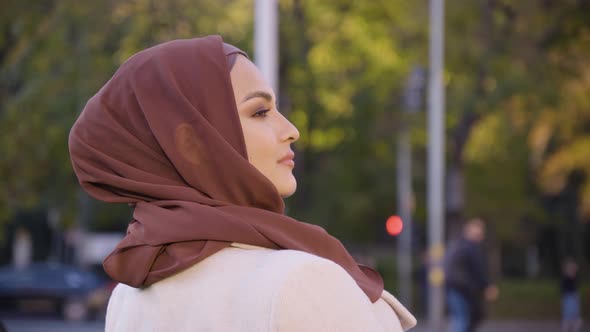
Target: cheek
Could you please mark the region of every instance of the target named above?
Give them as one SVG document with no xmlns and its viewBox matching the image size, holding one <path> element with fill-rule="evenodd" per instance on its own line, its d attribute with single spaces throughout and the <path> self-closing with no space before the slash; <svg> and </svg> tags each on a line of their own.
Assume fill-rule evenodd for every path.
<svg viewBox="0 0 590 332">
<path fill-rule="evenodd" d="M 243 128 L 244 135 L 249 161 L 260 171 L 264 173 L 271 167 L 270 162 L 274 156 L 272 149 L 273 138 L 263 126 L 258 126 L 250 125 Z"/>
</svg>

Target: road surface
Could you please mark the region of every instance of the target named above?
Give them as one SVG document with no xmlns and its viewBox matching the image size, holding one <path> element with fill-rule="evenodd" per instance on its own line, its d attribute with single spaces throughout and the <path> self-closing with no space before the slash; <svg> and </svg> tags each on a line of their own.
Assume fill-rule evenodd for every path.
<svg viewBox="0 0 590 332">
<path fill-rule="evenodd" d="M 55 319 L 34 319 L 30 320 L 24 319 L 15 319 L 11 318 L 3 320 L 8 332 L 100 332 L 104 331 L 104 323 L 96 321 L 76 323 L 70 323 Z M 485 323 L 478 332 L 560 332 L 559 323 L 554 321 L 494 321 Z M 425 322 L 412 329 L 410 332 L 435 332 L 429 330 Z M 582 332 L 590 332 L 590 325 L 586 324 Z"/>
</svg>

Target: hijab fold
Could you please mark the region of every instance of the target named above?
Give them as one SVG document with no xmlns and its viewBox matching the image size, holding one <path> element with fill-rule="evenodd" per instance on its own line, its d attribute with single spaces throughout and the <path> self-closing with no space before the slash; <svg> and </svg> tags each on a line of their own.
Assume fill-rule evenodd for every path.
<svg viewBox="0 0 590 332">
<path fill-rule="evenodd" d="M 69 145 L 72 164 L 81 185 L 90 195 L 102 201 L 134 205 L 133 218 L 123 239 L 103 263 L 105 270 L 114 280 L 136 287 L 147 286 L 189 267 L 235 242 L 275 249 L 290 249 L 304 251 L 333 261 L 345 269 L 373 302 L 379 299 L 383 290 L 383 282 L 378 273 L 356 263 L 339 241 L 317 226 L 295 220 L 284 215 L 284 203 L 273 184 L 249 163 L 229 74 L 236 55 L 247 55 L 231 45 L 225 44 L 218 35 L 201 38 L 171 41 L 140 52 L 128 59 L 101 90 L 89 100 L 70 132 Z"/>
</svg>

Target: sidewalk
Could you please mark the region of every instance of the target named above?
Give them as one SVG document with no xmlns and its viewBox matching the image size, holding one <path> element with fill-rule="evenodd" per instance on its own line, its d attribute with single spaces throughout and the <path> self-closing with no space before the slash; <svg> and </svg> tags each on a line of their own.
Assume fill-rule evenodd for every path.
<svg viewBox="0 0 590 332">
<path fill-rule="evenodd" d="M 487 321 L 478 330 L 478 332 L 560 332 L 560 323 L 556 321 Z M 418 325 L 414 328 L 409 331 L 411 332 L 444 332 L 442 331 L 430 331 L 426 320 L 419 320 Z M 590 331 L 590 326 L 587 322 L 581 330 L 581 332 L 586 332 Z"/>
</svg>

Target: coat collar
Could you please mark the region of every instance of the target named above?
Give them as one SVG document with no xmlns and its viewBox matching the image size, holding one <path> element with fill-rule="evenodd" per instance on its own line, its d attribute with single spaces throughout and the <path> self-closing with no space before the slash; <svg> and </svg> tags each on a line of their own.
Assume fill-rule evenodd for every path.
<svg viewBox="0 0 590 332">
<path fill-rule="evenodd" d="M 397 315 L 403 329 L 405 331 L 413 327 L 417 324 L 417 320 L 393 295 L 388 292 L 384 290 L 381 297 L 393 310 Z"/>
</svg>

